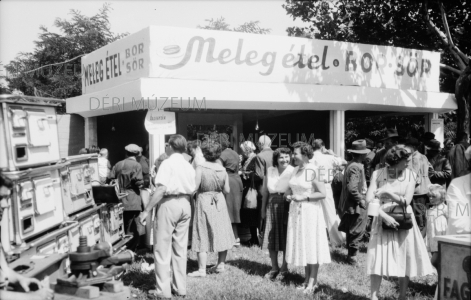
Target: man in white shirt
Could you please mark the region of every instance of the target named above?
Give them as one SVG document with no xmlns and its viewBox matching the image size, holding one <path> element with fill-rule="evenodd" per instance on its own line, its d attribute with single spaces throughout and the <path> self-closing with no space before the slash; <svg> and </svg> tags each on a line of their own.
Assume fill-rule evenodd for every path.
<svg viewBox="0 0 471 300">
<path fill-rule="evenodd" d="M 163 161 L 155 178 L 155 184 L 157 188 L 150 201 L 140 216 L 140 221 L 144 224 L 147 216 L 154 206 L 158 205 L 157 209 L 154 234 L 154 254 L 156 269 L 156 294 L 158 298 L 171 298 L 171 293 L 181 296 L 186 296 L 186 277 L 188 232 L 191 216 L 190 196 L 196 190 L 195 177 L 195 171 L 189 162 L 181 155 L 186 151 L 187 145 L 186 139 L 182 136 L 177 134 L 170 137 L 169 143 L 169 158 Z M 173 273 L 172 282 L 169 271 L 170 267 Z"/>
</svg>

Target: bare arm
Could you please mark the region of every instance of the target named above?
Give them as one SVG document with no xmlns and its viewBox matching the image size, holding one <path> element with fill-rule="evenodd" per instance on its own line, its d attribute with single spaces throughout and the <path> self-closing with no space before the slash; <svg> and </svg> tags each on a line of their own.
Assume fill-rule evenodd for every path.
<svg viewBox="0 0 471 300">
<path fill-rule="evenodd" d="M 229 177 L 228 176 L 227 171 L 225 177 L 224 192 L 222 192 L 226 195 L 230 193 Z"/>
<path fill-rule="evenodd" d="M 201 181 L 202 171 L 200 167 L 198 167 L 196 168 L 196 172 L 195 183 L 196 189 L 195 193 L 198 190 L 201 183 Z"/>
<path fill-rule="evenodd" d="M 266 204 L 267 206 L 269 192 L 267 186 L 267 176 L 265 176 L 263 180 L 262 191 L 261 189 L 262 195 L 262 211 L 266 211 Z"/>
<path fill-rule="evenodd" d="M 152 197 L 150 201 L 146 207 L 144 211 L 144 212 L 149 213 L 161 200 L 164 196 L 167 189 L 166 186 L 159 184 L 157 184 L 157 188 Z"/>
<path fill-rule="evenodd" d="M 370 184 L 369 188 L 368 188 L 366 196 L 366 200 L 367 202 L 371 202 L 375 197 L 375 193 L 377 189 L 377 184 L 376 180 L 378 175 L 378 171 L 374 171 L 371 177 Z"/>
<path fill-rule="evenodd" d="M 309 195 L 309 200 L 313 199 L 314 200 L 320 200 L 325 199 L 326 195 L 325 184 L 323 181 L 313 180 L 312 183 L 313 188 L 317 191 Z"/>
</svg>

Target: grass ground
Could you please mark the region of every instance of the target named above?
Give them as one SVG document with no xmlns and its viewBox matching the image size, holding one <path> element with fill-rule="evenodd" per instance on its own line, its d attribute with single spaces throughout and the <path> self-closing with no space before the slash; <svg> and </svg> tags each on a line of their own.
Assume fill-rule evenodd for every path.
<svg viewBox="0 0 471 300">
<path fill-rule="evenodd" d="M 368 299 L 370 284 L 370 279 L 365 270 L 366 252 L 366 244 L 361 250 L 359 257 L 360 267 L 354 267 L 346 264 L 347 250 L 343 248 L 331 248 L 332 263 L 321 266 L 319 272 L 319 289 L 314 296 L 306 296 L 295 287 L 303 282 L 304 268 L 290 268 L 290 273 L 284 282 L 273 282 L 264 278 L 265 274 L 271 269 L 268 254 L 256 247 L 245 247 L 235 248 L 229 252 L 226 266 L 228 270 L 221 274 L 211 274 L 204 278 L 187 278 L 187 299 L 199 299 L 203 300 L 216 299 L 228 300 L 259 299 L 293 299 L 297 300 L 306 299 L 318 299 L 353 300 Z M 132 287 L 132 292 L 137 300 L 154 299 L 154 296 L 149 295 L 147 291 L 155 289 L 155 279 L 153 271 L 148 273 L 141 271 L 141 264 L 145 262 L 150 264 L 154 261 L 152 253 L 144 251 L 138 254 L 135 262 L 127 273 L 123 277 L 124 284 Z M 437 275 L 411 279 L 408 291 L 409 299 L 432 299 L 435 290 Z M 381 299 L 396 299 L 398 292 L 398 280 L 383 280 L 381 288 Z M 188 273 L 197 270 L 196 252 L 188 251 Z M 217 260 L 216 254 L 209 254 L 208 263 L 214 265 Z"/>
</svg>

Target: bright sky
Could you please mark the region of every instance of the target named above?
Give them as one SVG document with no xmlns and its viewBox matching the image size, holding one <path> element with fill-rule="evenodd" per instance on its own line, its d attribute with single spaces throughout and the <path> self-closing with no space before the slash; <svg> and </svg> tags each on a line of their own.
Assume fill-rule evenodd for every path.
<svg viewBox="0 0 471 300">
<path fill-rule="evenodd" d="M 151 25 L 159 25 L 194 28 L 198 25 L 206 25 L 205 19 L 225 17 L 226 21 L 232 28 L 249 21 L 260 21 L 260 26 L 264 28 L 270 28 L 273 35 L 286 35 L 286 28 L 295 25 L 302 25 L 301 21 L 293 21 L 282 7 L 284 0 L 248 1 L 229 0 L 211 1 L 201 1 L 197 0 L 187 1 L 104 1 L 40 1 L 2 0 L 0 4 L 0 65 L 0 75 L 6 75 L 2 65 L 8 64 L 20 52 L 30 52 L 34 50 L 34 42 L 38 37 L 40 24 L 55 32 L 53 24 L 56 17 L 71 19 L 70 9 L 77 9 L 87 16 L 94 16 L 105 2 L 112 3 L 112 10 L 109 15 L 112 32 L 119 33 L 127 32 L 133 33 Z"/>
</svg>

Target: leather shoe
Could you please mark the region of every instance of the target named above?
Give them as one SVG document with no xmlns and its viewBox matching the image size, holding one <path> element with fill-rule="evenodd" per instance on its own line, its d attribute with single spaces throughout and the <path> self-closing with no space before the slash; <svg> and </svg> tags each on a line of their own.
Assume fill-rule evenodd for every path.
<svg viewBox="0 0 471 300">
<path fill-rule="evenodd" d="M 177 297 L 184 298 L 187 296 L 185 295 L 180 295 L 177 290 L 176 290 L 172 288 L 171 291 L 172 295 Z"/>
</svg>

